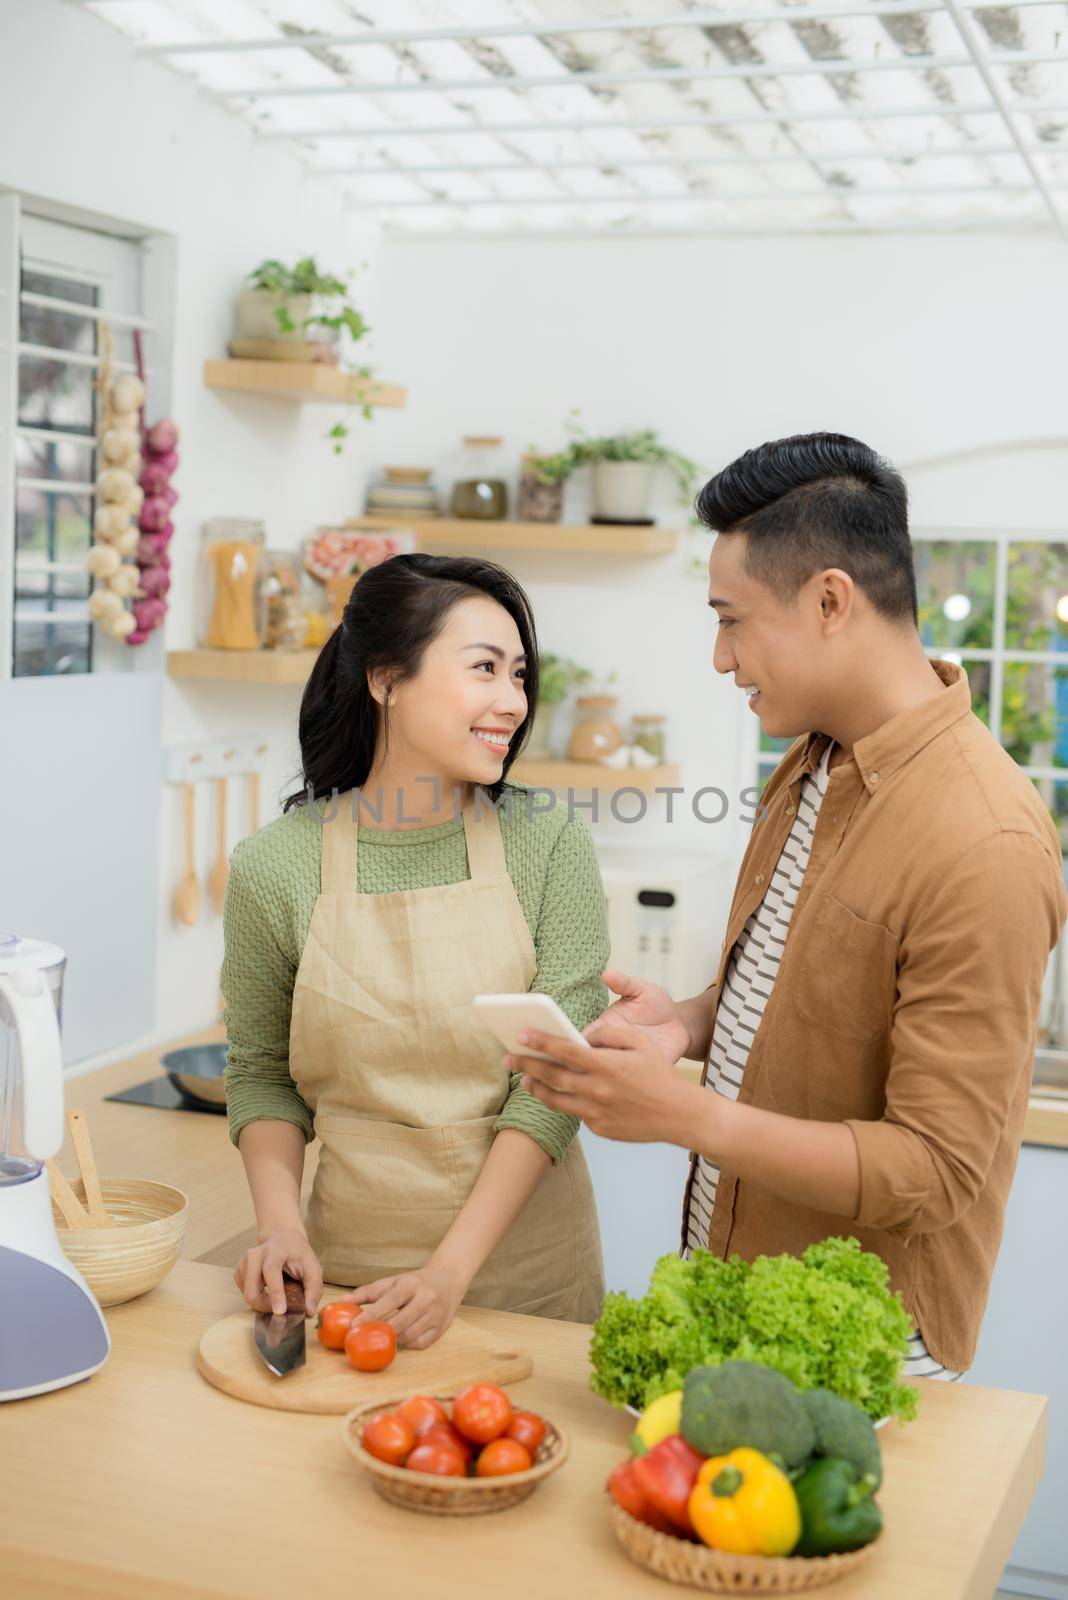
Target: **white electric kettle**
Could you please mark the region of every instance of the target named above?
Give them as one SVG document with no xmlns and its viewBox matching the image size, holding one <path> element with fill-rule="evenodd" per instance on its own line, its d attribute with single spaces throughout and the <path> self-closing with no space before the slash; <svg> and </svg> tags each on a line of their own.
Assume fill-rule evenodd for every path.
<svg viewBox="0 0 1068 1600">
<path fill-rule="evenodd" d="M 105 1361 L 111 1344 L 101 1311 L 86 1283 L 62 1252 L 54 1226 L 48 1176 L 43 1163 L 60 1149 L 64 1137 L 62 1060 L 60 1022 L 65 955 L 60 947 L 0 932 L 0 1401 L 22 1398 L 59 1388 L 91 1376 Z"/>
</svg>

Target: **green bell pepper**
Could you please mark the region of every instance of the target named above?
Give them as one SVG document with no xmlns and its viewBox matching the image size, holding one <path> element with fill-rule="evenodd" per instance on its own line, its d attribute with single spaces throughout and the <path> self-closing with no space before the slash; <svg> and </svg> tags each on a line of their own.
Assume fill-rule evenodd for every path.
<svg viewBox="0 0 1068 1600">
<path fill-rule="evenodd" d="M 882 1528 L 882 1513 L 871 1497 L 875 1485 L 874 1475 L 861 1476 L 850 1462 L 835 1458 L 816 1460 L 794 1483 L 802 1520 L 802 1534 L 794 1553 L 800 1556 L 822 1556 L 859 1549 L 876 1539 Z"/>
</svg>

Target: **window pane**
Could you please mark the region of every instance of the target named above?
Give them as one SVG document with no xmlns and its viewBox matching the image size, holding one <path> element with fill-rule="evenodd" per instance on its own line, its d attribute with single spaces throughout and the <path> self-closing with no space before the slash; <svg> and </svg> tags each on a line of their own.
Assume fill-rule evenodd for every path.
<svg viewBox="0 0 1068 1600">
<path fill-rule="evenodd" d="M 1006 627 L 1006 648 L 1018 650 L 1053 651 L 1059 644 L 1068 646 L 1068 544 L 1039 542 L 1010 544 L 1008 553 L 1009 569 Z"/>
<path fill-rule="evenodd" d="M 67 482 L 92 482 L 95 476 L 95 451 L 89 437 L 85 446 L 79 443 L 65 444 L 33 439 L 23 434 L 16 437 L 16 465 L 17 477 L 25 479 L 60 479 Z"/>
<path fill-rule="evenodd" d="M 92 433 L 95 429 L 94 388 L 95 368 L 66 364 L 61 360 L 46 360 L 20 354 L 18 372 L 18 423 Z"/>
<path fill-rule="evenodd" d="M 84 558 L 91 541 L 92 497 L 84 494 L 51 493 L 19 487 L 16 502 L 16 555 L 33 552 L 50 560 L 72 560 Z"/>
<path fill-rule="evenodd" d="M 1001 742 L 1017 762 L 1023 766 L 1068 767 L 1068 657 L 1064 667 L 1040 666 L 1033 667 L 1018 663 L 1006 663 L 1003 697 Z"/>
<path fill-rule="evenodd" d="M 992 649 L 996 551 L 995 543 L 983 541 L 915 541 L 913 547 L 916 573 L 920 632 L 924 644 L 930 651 L 945 648 Z"/>
<path fill-rule="evenodd" d="M 44 603 L 42 609 L 51 609 L 51 602 L 56 599 L 87 599 L 90 591 L 90 579 L 88 573 L 78 566 L 58 571 L 49 571 L 46 558 L 36 553 L 17 558 L 15 572 L 15 601 L 34 600 Z"/>
<path fill-rule="evenodd" d="M 22 288 L 27 291 L 46 296 L 96 307 L 98 301 L 98 289 L 95 285 L 52 275 L 30 269 L 24 269 L 22 273 Z"/>
<path fill-rule="evenodd" d="M 53 621 L 16 619 L 14 626 L 13 676 L 17 677 L 85 673 L 91 671 L 91 624 L 60 619 Z M 77 602 L 78 609 L 84 609 L 84 602 Z"/>
</svg>

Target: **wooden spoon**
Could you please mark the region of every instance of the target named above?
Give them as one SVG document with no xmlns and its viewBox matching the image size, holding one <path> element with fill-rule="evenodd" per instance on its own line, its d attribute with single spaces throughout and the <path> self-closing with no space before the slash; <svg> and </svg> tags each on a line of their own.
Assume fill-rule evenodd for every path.
<svg viewBox="0 0 1068 1600">
<path fill-rule="evenodd" d="M 209 876 L 208 885 L 212 906 L 216 914 L 221 914 L 224 906 L 226 885 L 228 874 L 227 845 L 227 779 L 221 776 L 217 781 L 217 800 L 218 856 Z"/>
<path fill-rule="evenodd" d="M 188 781 L 185 786 L 186 867 L 186 871 L 176 887 L 173 904 L 175 918 L 188 925 L 194 925 L 198 919 L 200 906 L 200 891 L 195 869 L 195 785 Z"/>
<path fill-rule="evenodd" d="M 45 1164 L 49 1175 L 51 1194 L 69 1229 L 76 1230 L 93 1228 L 94 1224 L 87 1211 L 75 1194 L 66 1177 L 52 1159 L 48 1159 Z"/>
<path fill-rule="evenodd" d="M 67 1121 L 85 1192 L 87 1209 L 91 1226 L 95 1228 L 117 1227 L 118 1223 L 107 1210 L 104 1204 L 87 1122 L 83 1110 L 72 1109 L 67 1112 Z"/>
<path fill-rule="evenodd" d="M 250 833 L 258 831 L 260 824 L 260 775 L 258 770 L 253 770 L 248 774 L 249 788 L 248 796 Z"/>
</svg>

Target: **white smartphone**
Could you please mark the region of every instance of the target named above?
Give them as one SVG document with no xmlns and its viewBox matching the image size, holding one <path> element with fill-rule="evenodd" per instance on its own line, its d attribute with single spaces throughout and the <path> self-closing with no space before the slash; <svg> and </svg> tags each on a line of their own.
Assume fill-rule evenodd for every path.
<svg viewBox="0 0 1068 1600">
<path fill-rule="evenodd" d="M 549 1055 L 518 1044 L 518 1034 L 525 1030 L 535 1030 L 560 1036 L 577 1045 L 589 1047 L 589 1043 L 552 998 L 541 993 L 479 995 L 474 998 L 473 1005 L 482 1021 L 510 1053 L 550 1061 Z"/>
</svg>

